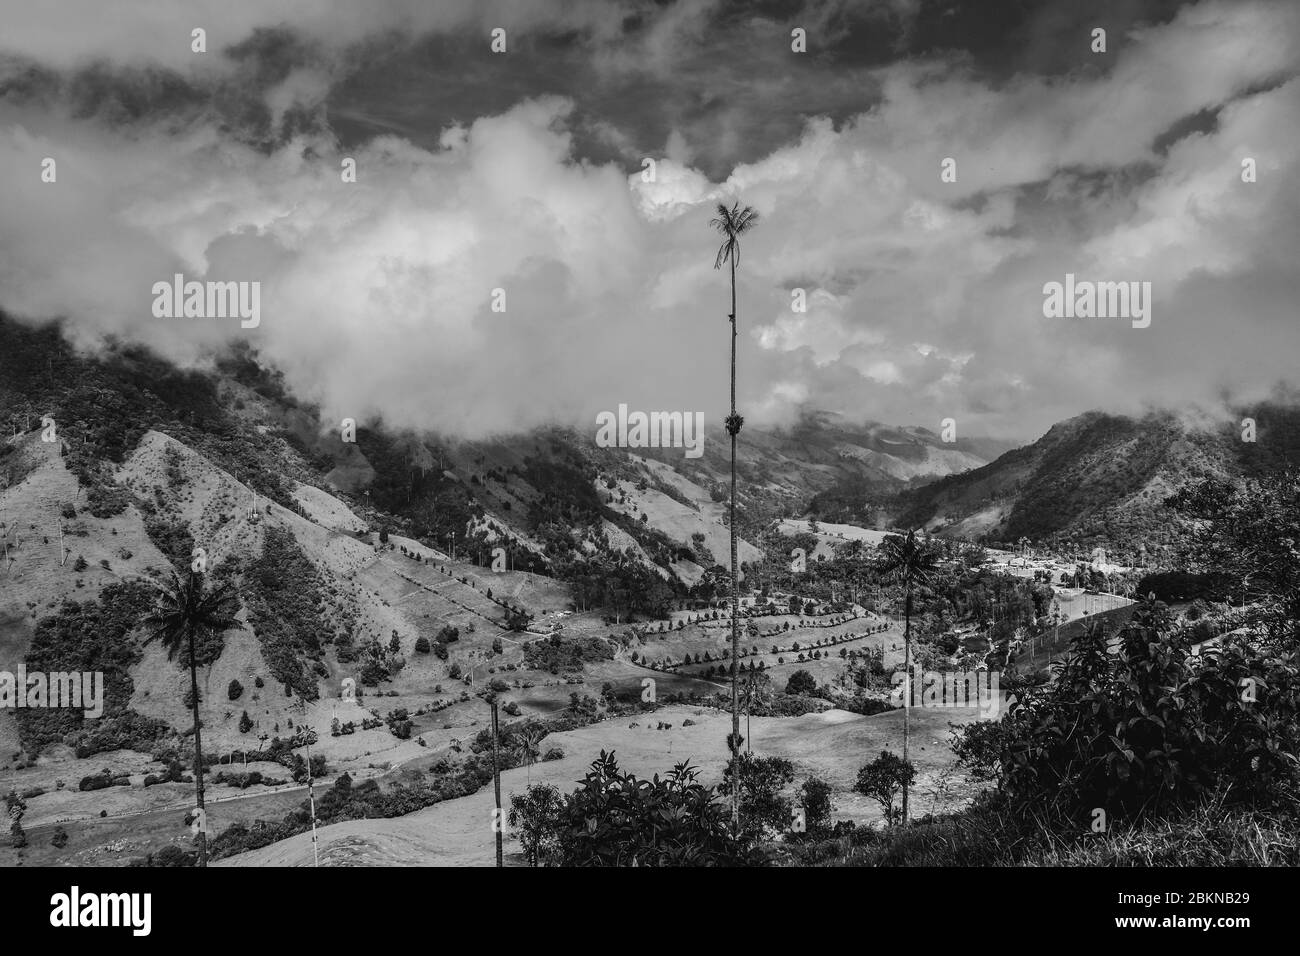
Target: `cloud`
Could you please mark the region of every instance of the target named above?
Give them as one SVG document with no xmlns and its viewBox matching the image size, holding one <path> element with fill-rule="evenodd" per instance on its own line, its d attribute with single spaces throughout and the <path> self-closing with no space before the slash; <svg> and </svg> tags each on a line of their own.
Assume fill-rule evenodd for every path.
<svg viewBox="0 0 1300 956">
<path fill-rule="evenodd" d="M 336 80 L 326 57 L 272 75 L 261 94 L 282 136 L 272 146 L 236 138 L 213 117 L 148 116 L 128 125 L 11 97 L 0 101 L 0 256 L 0 307 L 33 319 L 65 315 L 82 343 L 111 335 L 146 343 L 180 362 L 201 363 L 224 343 L 247 337 L 329 421 L 380 415 L 390 424 L 479 436 L 554 421 L 586 422 L 621 403 L 647 410 L 701 410 L 715 427 L 727 410 L 728 273 L 712 269 L 718 237 L 706 227 L 715 204 L 739 199 L 761 211 L 762 224 L 745 242 L 740 276 L 739 405 L 750 421 L 789 422 L 805 403 L 862 419 L 931 426 L 955 416 L 962 434 L 1033 435 L 1085 408 L 1183 405 L 1272 387 L 1296 353 L 1297 147 L 1299 13 L 1283 3 L 1200 3 L 1161 25 L 1134 29 L 1106 72 L 988 80 L 961 58 L 908 59 L 873 70 L 872 95 L 850 119 L 800 118 L 797 135 L 717 178 L 709 175 L 703 138 L 688 125 L 671 138 L 654 177 L 579 155 L 578 134 L 590 129 L 629 152 L 620 115 L 581 97 L 525 96 L 506 109 L 435 126 L 420 144 L 393 134 L 342 144 L 326 126 L 293 126 L 292 109 L 328 106 Z M 421 29 L 479 30 L 500 7 L 389 3 L 366 24 L 352 6 L 314 5 L 315 13 L 281 0 L 229 21 L 231 34 L 286 20 L 315 42 L 343 45 L 412 17 Z M 1041 286 L 1066 274 L 1153 282 L 1156 312 L 1150 330 L 1119 321 L 1043 319 Z M 173 276 L 262 282 L 262 325 L 243 331 L 236 320 L 155 320 L 149 289 Z M 123 22 L 149 22 L 144 38 L 122 27 L 63 51 L 30 22 L 8 38 L 56 67 L 93 54 L 142 63 L 184 15 L 149 18 L 127 4 Z M 707 46 L 701 6 L 685 8 L 645 41 L 637 72 L 668 69 L 674 36 Z M 559 14 L 598 51 L 615 40 L 612 7 L 566 3 Z M 1155 141 L 1182 118 L 1210 111 L 1215 122 L 1158 150 Z M 1241 157 L 1257 159 L 1259 182 L 1240 182 Z M 40 182 L 42 158 L 58 160 L 58 183 Z M 958 182 L 940 182 L 942 158 L 957 159 Z M 808 312 L 791 312 L 792 289 L 807 290 Z M 357 182 L 342 182 L 342 157 L 356 159 Z M 494 290 L 505 290 L 505 312 L 493 311 Z"/>
<path fill-rule="evenodd" d="M 16 56 L 63 70 L 100 60 L 138 64 L 153 64 L 183 71 L 210 69 L 220 50 L 244 42 L 253 31 L 287 26 L 309 40 L 341 48 L 377 34 L 394 33 L 407 35 L 480 30 L 486 50 L 491 29 L 498 27 L 523 34 L 536 29 L 585 31 L 596 37 L 608 37 L 630 10 L 630 5 L 608 0 L 427 0 L 370 0 L 362 5 L 348 0 L 258 0 L 254 3 L 232 3 L 227 0 L 189 0 L 161 3 L 150 0 L 115 0 L 110 16 L 98 0 L 46 0 L 38 5 L 22 0 L 0 0 L 0 21 L 6 25 L 0 36 L 0 54 Z M 207 54 L 195 54 L 191 48 L 191 30 L 202 27 L 207 33 Z"/>
</svg>

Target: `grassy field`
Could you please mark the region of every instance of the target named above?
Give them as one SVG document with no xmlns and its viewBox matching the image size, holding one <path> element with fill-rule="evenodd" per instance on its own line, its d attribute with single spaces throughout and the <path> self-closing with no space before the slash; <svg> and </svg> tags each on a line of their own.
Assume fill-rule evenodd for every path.
<svg viewBox="0 0 1300 956">
<path fill-rule="evenodd" d="M 602 749 L 615 751 L 621 768 L 646 776 L 664 772 L 683 759 L 701 768 L 704 781 L 718 783 L 726 759 L 725 738 L 731 727 L 727 713 L 677 706 L 662 708 L 651 717 L 610 719 L 576 730 L 549 736 L 542 746 L 562 746 L 566 757 L 502 773 L 503 803 L 531 783 L 545 782 L 569 791 Z M 380 820 L 353 820 L 320 829 L 321 865 L 425 865 L 488 866 L 494 863 L 493 796 L 490 786 L 473 795 L 440 803 L 404 817 Z M 902 711 L 866 717 L 835 710 L 796 718 L 752 718 L 751 745 L 756 754 L 791 758 L 797 769 L 796 786 L 809 774 L 818 774 L 834 786 L 835 818 L 870 824 L 882 820 L 878 806 L 851 790 L 858 768 L 887 749 L 901 752 Z M 957 770 L 946 742 L 949 722 L 963 724 L 978 718 L 975 710 L 913 710 L 913 759 L 919 771 L 911 802 L 917 815 L 963 806 L 979 788 Z M 219 862 L 223 866 L 312 866 L 311 835 L 305 834 Z M 523 865 L 517 844 L 507 836 L 507 864 Z M 655 729 L 660 722 L 673 725 L 668 730 Z"/>
</svg>

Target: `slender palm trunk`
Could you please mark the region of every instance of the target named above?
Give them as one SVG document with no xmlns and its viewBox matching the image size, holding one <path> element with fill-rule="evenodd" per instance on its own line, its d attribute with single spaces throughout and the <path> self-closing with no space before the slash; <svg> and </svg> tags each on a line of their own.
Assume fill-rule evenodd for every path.
<svg viewBox="0 0 1300 956">
<path fill-rule="evenodd" d="M 752 738 L 751 725 L 753 680 L 751 671 L 751 680 L 746 699 L 746 753 L 752 753 L 751 738 Z"/>
<path fill-rule="evenodd" d="M 905 608 L 905 680 L 903 685 L 905 689 L 904 710 L 903 758 L 905 765 L 909 758 L 910 724 L 910 715 L 912 692 L 912 673 L 910 631 L 910 618 L 912 611 L 912 589 L 910 581 L 906 587 Z M 903 788 L 902 803 L 902 821 L 905 826 L 908 822 L 910 783 L 905 783 Z"/>
<path fill-rule="evenodd" d="M 736 517 L 736 466 L 737 432 L 730 428 L 730 501 L 729 505 L 732 619 L 731 624 L 731 665 L 730 669 L 732 700 L 732 735 L 731 750 L 734 759 L 739 757 L 738 638 L 738 617 L 739 595 Z M 731 261 L 731 309 L 730 402 L 732 423 L 736 415 L 735 393 L 736 389 L 736 340 L 737 332 L 735 270 L 734 255 Z M 739 779 L 733 790 L 733 824 L 739 825 Z"/>
<path fill-rule="evenodd" d="M 188 633 L 191 685 L 191 691 L 195 752 L 194 772 L 196 785 L 197 807 L 200 812 L 202 826 L 199 832 L 199 867 L 206 867 L 208 857 L 206 824 L 203 768 L 197 675 L 196 653 L 193 627 Z"/>
<path fill-rule="evenodd" d="M 501 791 L 498 749 L 499 726 L 498 721 L 498 705 L 494 699 L 491 704 L 492 752 L 496 815 L 495 838 L 496 864 L 498 868 L 503 867 L 503 836 L 504 818 L 501 811 Z"/>
</svg>

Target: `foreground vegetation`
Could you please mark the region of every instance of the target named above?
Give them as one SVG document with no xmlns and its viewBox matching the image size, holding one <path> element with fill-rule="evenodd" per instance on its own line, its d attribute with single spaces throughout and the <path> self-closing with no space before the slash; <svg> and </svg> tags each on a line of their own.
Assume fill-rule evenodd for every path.
<svg viewBox="0 0 1300 956">
<path fill-rule="evenodd" d="M 953 729 L 952 747 L 961 766 L 991 789 L 964 812 L 909 822 L 892 804 L 913 778 L 911 764 L 887 752 L 861 770 L 858 789 L 880 801 L 888 824 L 883 829 L 827 823 L 828 813 L 797 828 L 783 822 L 781 786 L 790 780 L 758 757 L 731 762 L 721 789 L 700 786 L 690 768 L 680 764 L 666 779 L 641 780 L 619 773 L 613 755 L 602 754 L 578 789 L 566 796 L 533 788 L 511 806 L 531 863 L 567 865 L 929 865 L 1296 865 L 1300 860 L 1300 600 L 1300 555 L 1293 545 L 1300 522 L 1300 479 L 1289 476 L 1242 488 L 1207 481 L 1170 498 L 1170 506 L 1200 521 L 1190 562 L 1257 577 L 1250 627 L 1205 646 L 1196 624 L 1177 620 L 1159 600 L 1145 601 L 1120 629 L 1116 647 L 1102 626 L 1079 633 L 1048 684 L 1020 684 L 1001 719 Z M 738 780 L 746 802 L 778 812 L 728 826 L 721 808 Z"/>
</svg>

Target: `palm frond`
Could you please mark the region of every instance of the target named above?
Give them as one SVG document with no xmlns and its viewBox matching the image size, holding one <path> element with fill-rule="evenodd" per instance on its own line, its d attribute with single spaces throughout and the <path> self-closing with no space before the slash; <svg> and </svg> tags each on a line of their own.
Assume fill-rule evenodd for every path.
<svg viewBox="0 0 1300 956">
<path fill-rule="evenodd" d="M 708 223 L 726 237 L 719 249 L 715 261 L 715 270 L 731 259 L 738 268 L 740 261 L 740 246 L 737 237 L 753 228 L 759 220 L 759 214 L 748 205 L 742 210 L 737 202 L 729 208 L 724 204 L 719 203 L 716 208 L 718 215 Z"/>
<path fill-rule="evenodd" d="M 186 579 L 173 571 L 170 583 L 152 582 L 158 592 L 153 609 L 143 616 L 140 623 L 148 633 L 143 643 L 162 642 L 171 660 L 185 646 L 192 630 L 195 635 L 234 629 L 240 627 L 236 615 L 238 608 L 232 585 L 228 583 L 205 590 L 202 574 L 192 571 Z"/>
<path fill-rule="evenodd" d="M 877 566 L 881 573 L 896 580 L 918 584 L 925 584 L 933 578 L 938 569 L 939 553 L 932 545 L 917 536 L 914 529 L 905 536 L 890 535 L 882 541 L 880 547 L 881 557 Z"/>
</svg>

